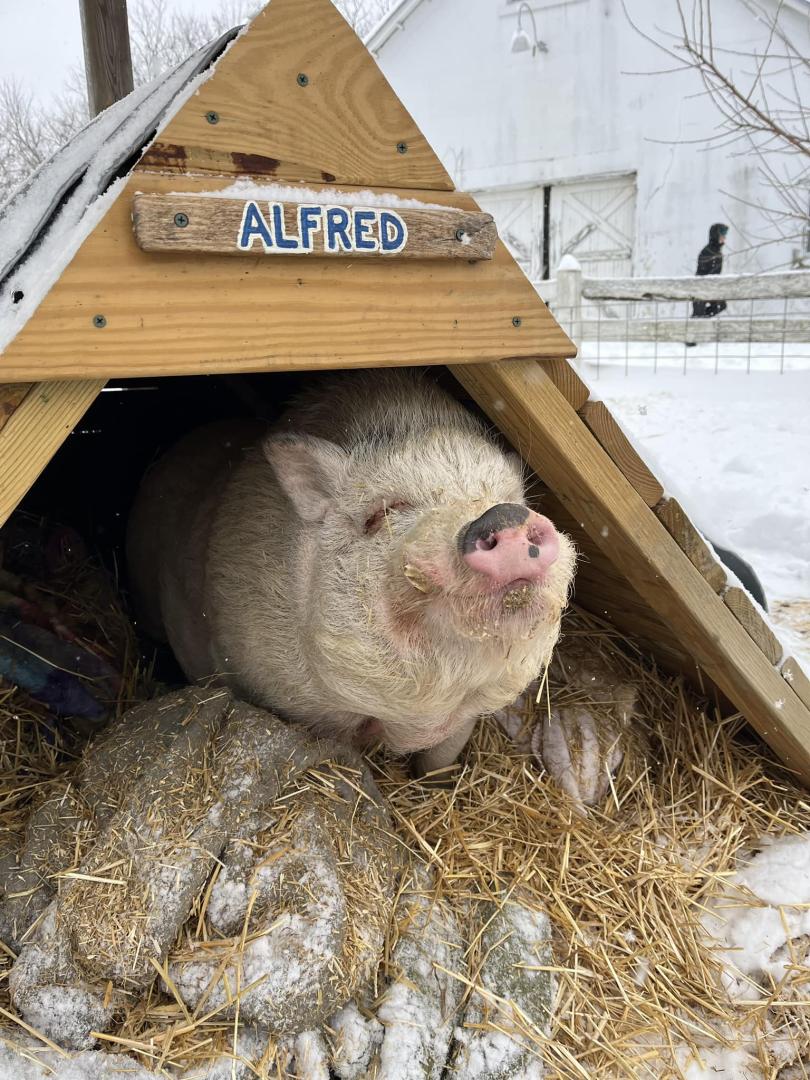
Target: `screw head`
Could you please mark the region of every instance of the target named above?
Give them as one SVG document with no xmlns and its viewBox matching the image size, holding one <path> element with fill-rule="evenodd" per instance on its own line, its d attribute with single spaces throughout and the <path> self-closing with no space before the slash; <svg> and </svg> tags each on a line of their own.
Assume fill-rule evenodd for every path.
<svg viewBox="0 0 810 1080">
<path fill-rule="evenodd" d="M 396 149 L 399 154 L 406 154 L 408 151 L 408 145 L 405 141 L 401 141 L 396 144 Z"/>
<path fill-rule="evenodd" d="M 458 228 L 455 233 L 455 239 L 461 243 L 467 235 L 463 228 Z"/>
<path fill-rule="evenodd" d="M 218 112 L 212 110 L 205 113 L 205 118 L 209 124 L 217 124 L 220 119 Z"/>
<path fill-rule="evenodd" d="M 174 215 L 174 222 L 177 227 L 181 228 L 185 228 L 189 223 L 189 218 L 187 214 L 183 212 L 179 212 Z"/>
<path fill-rule="evenodd" d="M 309 83 L 309 76 L 305 73 L 302 72 L 297 75 L 297 81 L 298 85 L 302 87 L 306 87 Z"/>
<path fill-rule="evenodd" d="M 515 328 L 519 328 L 522 324 L 522 317 L 515 315 L 512 319 L 512 324 Z"/>
<path fill-rule="evenodd" d="M 92 321 L 94 327 L 99 328 L 104 328 L 107 323 L 106 317 L 101 314 L 97 314 L 93 316 Z"/>
</svg>

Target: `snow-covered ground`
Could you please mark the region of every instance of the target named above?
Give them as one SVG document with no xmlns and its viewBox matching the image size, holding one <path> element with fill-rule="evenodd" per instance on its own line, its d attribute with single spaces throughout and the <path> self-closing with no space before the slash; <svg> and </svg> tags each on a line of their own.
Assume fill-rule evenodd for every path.
<svg viewBox="0 0 810 1080">
<path fill-rule="evenodd" d="M 731 371 L 691 370 L 685 375 L 672 367 L 653 373 L 651 361 L 642 366 L 635 357 L 627 367 L 623 360 L 581 367 L 595 397 L 604 399 L 662 479 L 687 507 L 698 527 L 721 545 L 732 548 L 753 565 L 765 588 L 774 622 L 793 630 L 793 646 L 800 637 L 805 669 L 810 668 L 810 363 L 781 374 L 773 370 Z"/>
</svg>

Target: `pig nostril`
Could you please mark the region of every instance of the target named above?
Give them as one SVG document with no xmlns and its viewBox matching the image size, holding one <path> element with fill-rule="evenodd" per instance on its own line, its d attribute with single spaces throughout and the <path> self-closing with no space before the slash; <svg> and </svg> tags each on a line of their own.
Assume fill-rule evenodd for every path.
<svg viewBox="0 0 810 1080">
<path fill-rule="evenodd" d="M 483 550 L 487 551 L 492 550 L 498 543 L 496 534 L 490 534 L 490 536 L 485 539 L 481 538 L 476 541 L 475 546 L 477 550 Z"/>
</svg>

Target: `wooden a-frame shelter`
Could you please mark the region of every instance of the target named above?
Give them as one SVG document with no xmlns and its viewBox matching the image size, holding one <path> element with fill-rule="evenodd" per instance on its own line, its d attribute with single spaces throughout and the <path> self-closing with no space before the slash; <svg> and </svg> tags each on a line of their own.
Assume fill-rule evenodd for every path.
<svg viewBox="0 0 810 1080">
<path fill-rule="evenodd" d="M 224 37 L 165 92 L 160 115 L 141 123 L 141 134 L 105 173 L 95 213 L 80 215 L 62 272 L 7 338 L 0 366 L 0 523 L 8 517 L 109 378 L 444 363 L 539 475 L 547 490 L 544 510 L 572 534 L 582 554 L 575 593 L 578 602 L 632 636 L 664 666 L 728 697 L 790 768 L 810 783 L 810 680 L 788 656 L 747 593 L 732 583 L 699 533 L 635 451 L 603 404 L 594 400 L 568 361 L 575 349 L 501 242 L 487 258 L 476 245 L 493 227 L 469 196 L 455 190 L 447 173 L 355 34 L 328 0 L 272 0 L 243 33 Z M 365 251 L 344 251 L 338 234 L 331 251 L 278 255 L 253 243 L 233 251 L 235 189 L 245 218 L 249 198 L 279 200 L 280 234 L 295 228 L 296 202 L 375 205 L 379 228 L 385 206 L 417 242 L 411 258 L 361 257 Z M 25 243 L 17 244 L 4 271 L 0 239 L 0 327 L 10 305 L 24 298 L 14 276 L 42 247 L 89 171 L 53 185 L 53 206 Z M 20 199 L 6 207 L 5 224 L 12 220 Z"/>
</svg>

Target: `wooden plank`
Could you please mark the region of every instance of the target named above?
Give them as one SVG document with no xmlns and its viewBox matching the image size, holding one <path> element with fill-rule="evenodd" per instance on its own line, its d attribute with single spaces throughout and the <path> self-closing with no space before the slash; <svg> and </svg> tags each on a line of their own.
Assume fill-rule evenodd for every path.
<svg viewBox="0 0 810 1080">
<path fill-rule="evenodd" d="M 4 427 L 31 388 L 31 383 L 18 383 L 14 384 L 0 384 L 0 431 Z"/>
<path fill-rule="evenodd" d="M 605 620 L 631 639 L 645 652 L 651 655 L 663 669 L 675 674 L 683 674 L 700 688 L 697 666 L 680 640 L 616 568 L 607 556 L 592 540 L 553 493 L 544 491 L 536 507 L 572 538 L 578 554 L 577 569 L 574 582 L 573 599 L 579 606 Z"/>
<path fill-rule="evenodd" d="M 783 677 L 804 704 L 810 709 L 810 679 L 798 661 L 794 657 L 789 657 L 783 663 L 780 670 Z"/>
<path fill-rule="evenodd" d="M 620 342 L 629 341 L 649 342 L 700 343 L 753 341 L 758 342 L 791 342 L 806 343 L 810 336 L 810 319 L 797 317 L 779 318 L 695 318 L 686 317 L 670 319 L 632 319 L 610 318 L 582 321 L 582 341 Z"/>
<path fill-rule="evenodd" d="M 165 195 L 135 195 L 133 221 L 136 241 L 143 250 L 152 252 L 217 253 L 243 257 L 304 255 L 345 259 L 347 254 L 356 257 L 477 260 L 492 258 L 498 235 L 491 214 L 457 209 L 418 209 L 364 205 L 341 205 L 339 199 L 328 205 L 311 202 L 273 201 L 169 194 Z"/>
<path fill-rule="evenodd" d="M 677 500 L 673 498 L 667 498 L 654 508 L 656 515 L 690 560 L 715 591 L 719 593 L 725 586 L 727 582 L 725 570 L 714 556 L 709 546 L 695 527 Z"/>
<path fill-rule="evenodd" d="M 227 178 L 163 176 L 135 173 L 31 318 L 0 359 L 0 376 L 4 381 L 239 372 L 478 362 L 512 356 L 570 356 L 576 351 L 502 244 L 498 242 L 493 259 L 473 263 L 457 259 L 443 261 L 335 259 L 233 259 L 215 255 L 154 254 L 142 251 L 135 242 L 130 218 L 133 193 L 196 192 L 228 186 Z M 421 194 L 424 201 L 469 210 L 478 209 L 472 199 L 457 193 L 407 192 L 408 197 Z"/>
<path fill-rule="evenodd" d="M 104 380 L 86 380 L 79 382 L 42 382 L 33 387 L 0 432 L 0 526 L 4 523 L 81 418 L 104 385 Z"/>
<path fill-rule="evenodd" d="M 81 21 L 89 108 L 91 116 L 96 115 L 133 90 L 133 77 L 126 0 L 80 0 Z"/>
<path fill-rule="evenodd" d="M 649 506 L 653 507 L 664 498 L 664 489 L 643 461 L 604 403 L 600 401 L 588 401 L 580 411 L 583 420 L 614 462 Z"/>
<path fill-rule="evenodd" d="M 788 271 L 790 272 L 738 275 L 714 275 L 666 278 L 582 278 L 582 296 L 589 299 L 622 300 L 655 300 L 664 301 L 702 299 L 706 300 L 810 298 L 810 274 L 805 271 Z"/>
<path fill-rule="evenodd" d="M 686 650 L 739 709 L 788 766 L 810 784 L 810 713 L 665 529 L 537 364 L 526 361 L 452 367 L 453 374 L 516 446 L 520 446 L 529 465 L 538 472 L 636 590 L 681 639 Z"/>
<path fill-rule="evenodd" d="M 572 364 L 567 360 L 556 357 L 537 359 L 539 363 L 552 380 L 557 388 L 576 411 L 579 411 L 588 400 L 590 391 L 587 386 L 577 373 Z"/>
<path fill-rule="evenodd" d="M 744 590 L 736 586 L 729 586 L 723 593 L 723 600 L 772 664 L 777 665 L 782 658 L 783 652 L 781 644 L 760 614 L 755 604 Z"/>
<path fill-rule="evenodd" d="M 181 171 L 200 170 L 227 175 L 249 174 L 294 181 L 317 179 L 330 183 L 452 190 L 453 182 L 357 36 L 330 0 L 272 0 L 218 61 L 214 73 L 163 130 L 139 166 Z"/>
</svg>

